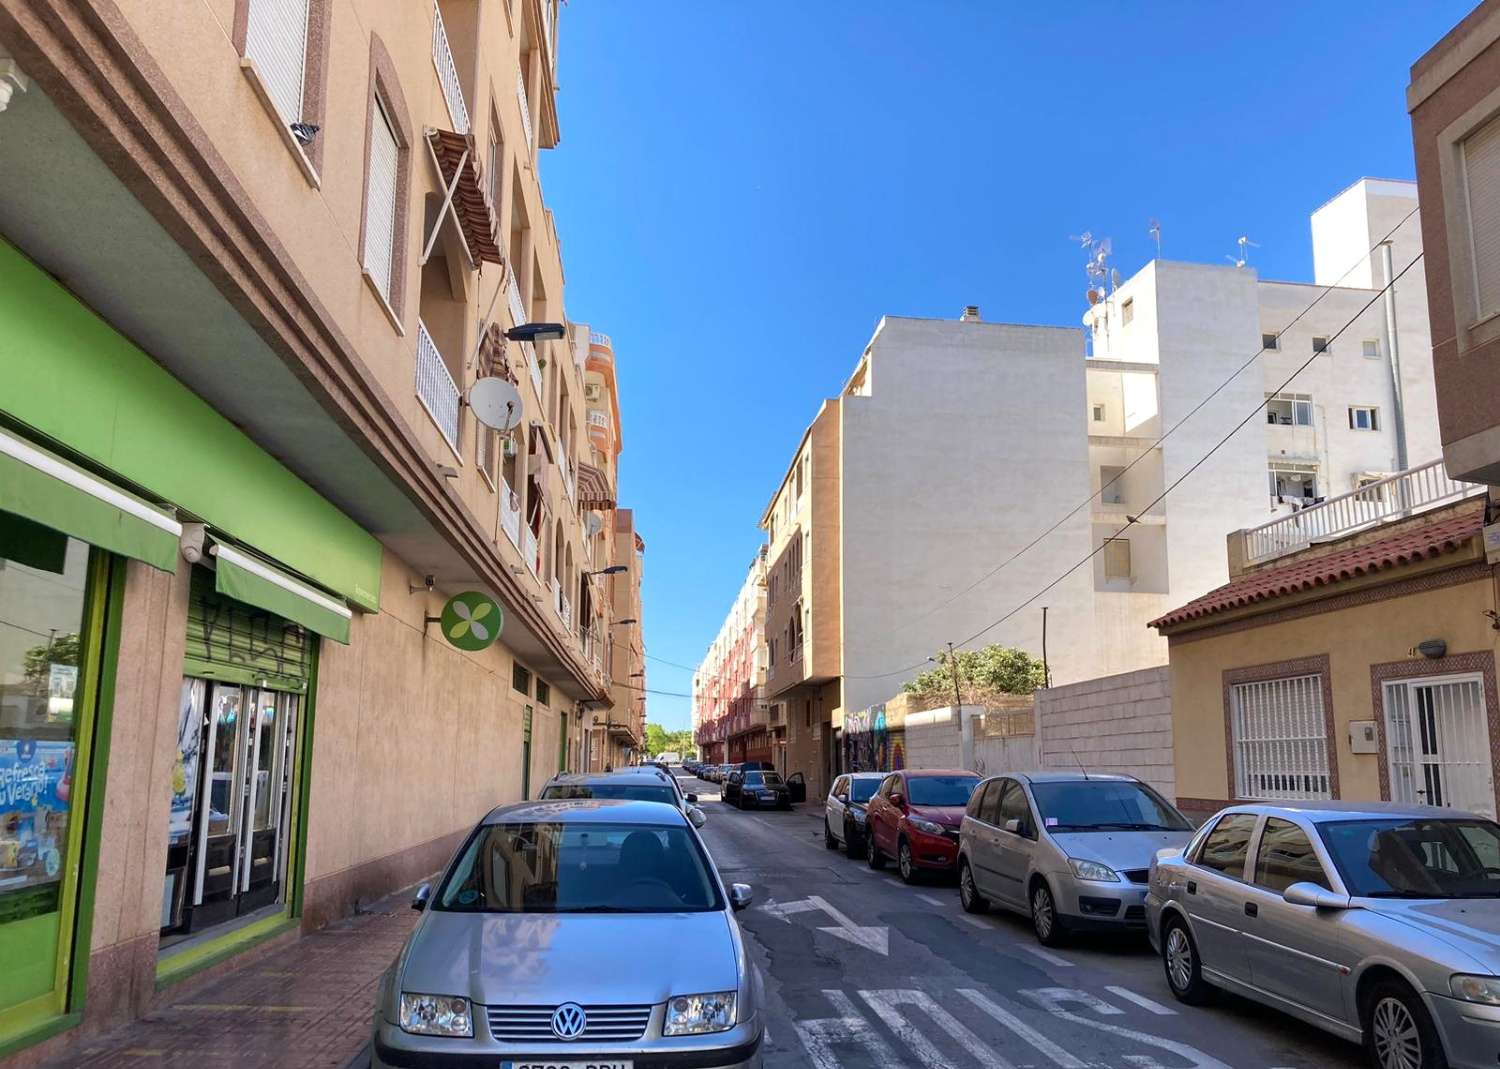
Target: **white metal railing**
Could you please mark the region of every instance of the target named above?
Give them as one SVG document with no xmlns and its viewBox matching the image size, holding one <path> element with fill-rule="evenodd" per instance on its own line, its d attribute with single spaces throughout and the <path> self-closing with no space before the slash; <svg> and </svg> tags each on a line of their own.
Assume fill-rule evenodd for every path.
<svg viewBox="0 0 1500 1069">
<path fill-rule="evenodd" d="M 591 410 L 586 413 L 587 424 L 608 430 L 611 425 L 609 414 L 601 410 Z"/>
<path fill-rule="evenodd" d="M 455 132 L 465 135 L 469 132 L 469 118 L 459 76 L 438 4 L 434 1 L 433 8 L 434 14 L 432 56 Z"/>
<path fill-rule="evenodd" d="M 539 360 L 535 350 L 529 343 L 522 347 L 527 349 L 527 362 L 528 372 L 538 400 L 544 399 L 544 389 Z"/>
<path fill-rule="evenodd" d="M 1254 562 L 1275 558 L 1313 543 L 1355 531 L 1382 521 L 1414 514 L 1485 491 L 1484 485 L 1453 480 L 1448 475 L 1440 459 L 1366 484 L 1356 489 L 1245 531 L 1246 560 Z"/>
<path fill-rule="evenodd" d="M 416 367 L 416 390 L 419 399 L 453 449 L 458 450 L 459 431 L 460 393 L 448 369 L 438 348 L 424 324 L 419 319 Z"/>
<path fill-rule="evenodd" d="M 591 330 L 589 338 L 591 344 L 600 346 L 612 349 L 612 341 L 609 335 L 605 333 Z"/>
<path fill-rule="evenodd" d="M 526 564 L 535 575 L 540 573 L 539 549 L 536 536 L 529 526 L 523 526 L 522 533 L 521 551 Z"/>
<path fill-rule="evenodd" d="M 519 498 L 502 476 L 499 490 L 501 523 L 503 529 L 513 545 L 520 549 L 522 545 L 520 503 Z"/>
<path fill-rule="evenodd" d="M 561 597 L 560 613 L 565 626 L 565 630 L 571 632 L 573 624 L 573 613 L 570 599 L 564 593 Z"/>
<path fill-rule="evenodd" d="M 513 273 L 508 282 L 507 299 L 513 326 L 520 326 L 529 322 L 518 284 Z M 519 346 L 538 399 L 543 399 L 543 385 L 535 347 L 532 342 L 522 341 Z"/>
<path fill-rule="evenodd" d="M 518 283 L 513 270 L 508 280 L 508 308 L 512 321 L 512 325 L 518 327 L 524 325 L 527 321 L 524 304 Z"/>
<path fill-rule="evenodd" d="M 559 465 L 566 492 L 570 501 L 576 501 L 576 487 L 573 470 L 567 456 L 564 444 L 559 442 Z"/>
<path fill-rule="evenodd" d="M 554 30 L 554 0 L 542 0 L 543 26 L 543 36 L 546 47 L 549 64 L 555 65 Z"/>
<path fill-rule="evenodd" d="M 518 71 L 516 86 L 517 99 L 521 114 L 523 126 L 529 149 L 535 149 L 534 132 L 528 96 L 523 74 Z"/>
</svg>

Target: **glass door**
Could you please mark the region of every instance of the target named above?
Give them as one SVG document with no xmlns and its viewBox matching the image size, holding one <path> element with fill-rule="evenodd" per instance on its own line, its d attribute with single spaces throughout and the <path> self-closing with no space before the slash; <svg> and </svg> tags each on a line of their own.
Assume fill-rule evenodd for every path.
<svg viewBox="0 0 1500 1069">
<path fill-rule="evenodd" d="M 215 684 L 212 689 L 204 750 L 205 781 L 197 817 L 192 913 L 188 927 L 198 928 L 235 916 L 234 900 L 239 879 L 240 849 L 245 781 L 246 718 L 242 713 L 246 694 L 238 687 Z"/>
</svg>

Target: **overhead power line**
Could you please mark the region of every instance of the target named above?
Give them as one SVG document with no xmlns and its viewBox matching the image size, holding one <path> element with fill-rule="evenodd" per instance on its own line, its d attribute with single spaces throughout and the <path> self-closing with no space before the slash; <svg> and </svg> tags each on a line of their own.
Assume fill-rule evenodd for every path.
<svg viewBox="0 0 1500 1069">
<path fill-rule="evenodd" d="M 961 649 L 1008 620 L 1090 561 L 1101 552 L 1105 544 L 1138 523 L 1137 518 L 1128 518 L 1126 523 L 1081 559 L 1006 613 L 957 644 L 956 649 Z M 1139 511 L 1138 516 L 1147 514 L 1263 410 L 1264 401 L 1251 410 L 1205 453 L 1172 482 L 1154 499 Z M 1327 340 L 1330 344 L 1343 334 L 1426 254 L 1419 253 L 1379 290 Z M 929 662 L 924 661 L 889 672 L 875 675 L 852 675 L 845 678 L 871 680 L 903 675 L 925 666 Z M 1311 353 L 1272 393 L 1280 393 L 1321 354 L 1327 349 Z"/>
</svg>

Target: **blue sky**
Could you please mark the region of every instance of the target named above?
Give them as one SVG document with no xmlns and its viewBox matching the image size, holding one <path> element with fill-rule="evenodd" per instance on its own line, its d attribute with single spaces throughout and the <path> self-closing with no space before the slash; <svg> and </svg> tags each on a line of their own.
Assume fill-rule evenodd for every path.
<svg viewBox="0 0 1500 1069">
<path fill-rule="evenodd" d="M 755 524 L 822 398 L 838 392 L 882 314 L 952 317 L 974 302 L 987 320 L 1077 325 L 1083 306 L 1082 256 L 1068 237 L 1085 229 L 1113 239 L 1116 266 L 1128 277 L 1154 254 L 1147 220 L 1161 219 L 1166 258 L 1222 262 L 1241 233 L 1260 243 L 1251 260 L 1266 277 L 1311 279 L 1308 213 L 1360 176 L 1414 177 L 1404 95 L 1410 64 L 1473 7 L 1469 2 L 1277 3 L 1249 4 L 783 0 L 571 0 L 560 18 L 560 146 L 542 156 L 541 179 L 563 243 L 569 315 L 614 337 L 624 436 L 620 493 L 647 543 L 644 601 L 648 654 L 692 666 L 714 636 L 762 537 Z M 689 699 L 650 694 L 647 717 L 672 728 L 688 725 Z M 652 659 L 647 684 L 656 691 L 690 692 L 690 672 Z"/>
</svg>

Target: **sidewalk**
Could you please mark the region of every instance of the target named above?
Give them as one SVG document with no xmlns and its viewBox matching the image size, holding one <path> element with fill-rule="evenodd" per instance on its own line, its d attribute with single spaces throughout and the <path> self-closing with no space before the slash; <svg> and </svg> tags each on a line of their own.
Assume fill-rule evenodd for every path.
<svg viewBox="0 0 1500 1069">
<path fill-rule="evenodd" d="M 381 899 L 368 911 L 294 941 L 286 950 L 229 973 L 136 1021 L 74 1050 L 61 1065 L 91 1067 L 173 1067 L 234 1066 L 297 1069 L 343 1069 L 362 1056 L 369 1039 L 376 986 L 420 915 L 408 908 L 410 889 Z"/>
</svg>

